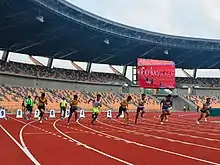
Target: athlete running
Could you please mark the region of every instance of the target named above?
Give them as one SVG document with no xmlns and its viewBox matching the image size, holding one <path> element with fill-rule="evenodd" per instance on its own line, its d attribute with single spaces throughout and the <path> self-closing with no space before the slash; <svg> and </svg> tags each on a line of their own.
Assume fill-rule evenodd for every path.
<svg viewBox="0 0 220 165">
<path fill-rule="evenodd" d="M 169 93 L 168 97 L 167 95 L 166 98 L 162 100 L 160 104 L 162 111 L 162 113 L 160 117 L 161 121 L 160 119 L 161 124 L 163 124 L 163 120 L 165 119 L 168 120 L 167 116 L 171 115 L 170 114 L 170 109 L 172 109 L 172 97 Z"/>
<path fill-rule="evenodd" d="M 95 124 L 94 123 L 98 117 L 100 113 L 101 109 L 100 108 L 102 107 L 102 103 L 101 96 L 100 94 L 97 94 L 96 99 L 91 99 L 87 102 L 89 103 L 91 100 L 93 102 L 92 115 L 92 119 L 91 124 Z"/>
<path fill-rule="evenodd" d="M 135 120 L 135 124 L 137 124 L 138 116 L 139 118 L 139 114 L 141 111 L 141 115 L 142 119 L 145 112 L 144 110 L 145 108 L 145 106 L 144 106 L 146 102 L 146 96 L 147 95 L 143 94 L 141 95 L 141 99 L 139 99 L 136 113 Z"/>
<path fill-rule="evenodd" d="M 123 100 L 120 105 L 118 115 L 117 114 L 116 118 L 119 118 L 122 114 L 123 111 L 126 116 L 125 119 L 126 119 L 126 123 L 129 124 L 129 114 L 127 110 L 128 109 L 128 105 L 132 99 L 132 97 L 130 96 L 128 96 L 127 99 Z"/>
<path fill-rule="evenodd" d="M 204 103 L 202 108 L 200 110 L 201 113 L 199 119 L 197 120 L 197 124 L 200 124 L 200 121 L 203 117 L 205 113 L 205 121 L 207 121 L 207 117 L 210 115 L 210 111 L 212 107 L 211 106 L 211 98 L 207 98 L 205 103 Z"/>
<path fill-rule="evenodd" d="M 48 105 L 47 101 L 47 97 L 46 99 L 45 93 L 42 93 L 40 97 L 36 96 L 35 101 L 36 102 L 37 100 L 38 110 L 40 111 L 39 120 L 41 124 L 42 122 L 42 121 L 46 108 L 47 103 Z"/>
<path fill-rule="evenodd" d="M 31 97 L 32 96 L 28 96 L 28 98 L 26 100 L 25 104 L 26 110 L 25 117 L 28 121 L 30 119 L 32 114 L 34 103 L 34 102 Z"/>
<path fill-rule="evenodd" d="M 78 99 L 78 95 L 74 95 L 73 100 L 70 101 L 70 114 L 68 118 L 68 126 L 69 124 L 69 123 L 73 113 L 74 113 L 75 117 L 75 121 L 77 121 L 78 117 L 77 114 L 77 110 L 79 107 L 78 106 L 79 100 Z"/>
</svg>

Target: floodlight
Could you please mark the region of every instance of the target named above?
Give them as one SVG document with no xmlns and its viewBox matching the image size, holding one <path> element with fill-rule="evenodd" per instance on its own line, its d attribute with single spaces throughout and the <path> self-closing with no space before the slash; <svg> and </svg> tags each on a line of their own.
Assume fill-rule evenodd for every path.
<svg viewBox="0 0 220 165">
<path fill-rule="evenodd" d="M 37 16 L 36 19 L 42 23 L 44 22 L 44 17 L 42 16 Z"/>
<path fill-rule="evenodd" d="M 166 50 L 165 49 L 164 54 L 168 55 L 170 53 L 168 52 L 170 51 Z"/>
<path fill-rule="evenodd" d="M 110 42 L 107 38 L 106 40 L 105 38 L 104 43 L 109 44 L 110 44 Z"/>
<path fill-rule="evenodd" d="M 126 83 L 122 85 L 126 86 L 124 87 L 128 87 L 128 84 Z"/>
</svg>

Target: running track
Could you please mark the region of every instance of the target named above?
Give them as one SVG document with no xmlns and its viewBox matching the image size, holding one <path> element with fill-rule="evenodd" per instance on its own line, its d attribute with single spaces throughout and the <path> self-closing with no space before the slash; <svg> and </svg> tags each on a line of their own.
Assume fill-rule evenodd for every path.
<svg viewBox="0 0 220 165">
<path fill-rule="evenodd" d="M 87 165 L 104 165 L 117 165 L 122 164 L 133 165 L 158 165 L 162 164 L 177 165 L 205 165 L 209 164 L 216 165 L 220 164 L 220 125 L 212 122 L 220 119 L 220 118 L 210 118 L 208 122 L 201 122 L 201 125 L 194 124 L 199 114 L 195 113 L 173 113 L 168 122 L 160 125 L 157 118 L 159 114 L 153 113 L 147 113 L 144 119 L 140 120 L 136 126 L 132 124 L 133 122 L 134 114 L 131 114 L 131 125 L 125 125 L 123 119 L 106 119 L 105 115 L 104 112 L 94 126 L 90 125 L 90 114 L 86 114 L 86 118 L 82 119 L 77 123 L 72 122 L 70 126 L 66 125 L 66 120 L 52 119 L 45 121 L 41 124 L 35 120 L 25 121 L 21 119 L 16 119 L 15 116 L 9 116 L 9 120 L 0 120 L 0 147 L 1 145 L 0 156 L 1 164 L 13 165 L 18 164 L 27 165 L 38 164 L 43 164 Z"/>
</svg>

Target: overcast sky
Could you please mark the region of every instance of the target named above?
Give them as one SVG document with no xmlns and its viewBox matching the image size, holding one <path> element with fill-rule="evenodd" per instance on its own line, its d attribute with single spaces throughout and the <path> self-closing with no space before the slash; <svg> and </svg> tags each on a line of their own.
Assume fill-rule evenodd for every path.
<svg viewBox="0 0 220 165">
<path fill-rule="evenodd" d="M 200 37 L 205 38 L 220 39 L 220 0 L 66 0 L 80 7 L 104 17 L 118 22 L 137 27 L 148 30 L 170 34 L 185 36 Z"/>
</svg>

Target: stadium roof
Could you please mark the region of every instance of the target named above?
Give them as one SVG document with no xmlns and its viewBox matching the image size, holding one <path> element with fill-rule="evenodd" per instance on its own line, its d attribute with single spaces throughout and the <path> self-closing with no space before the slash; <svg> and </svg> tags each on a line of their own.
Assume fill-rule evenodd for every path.
<svg viewBox="0 0 220 165">
<path fill-rule="evenodd" d="M 220 41 L 216 40 L 208 40 L 192 38 L 187 38 L 160 34 L 142 30 L 113 22 L 97 16 L 75 6 L 63 0 L 24 0 L 20 1 L 16 0 L 0 0 L 0 20 L 1 24 L 0 31 L 1 35 L 0 44 L 0 49 L 8 49 L 9 51 L 33 55 L 72 60 L 99 63 L 106 63 L 116 65 L 136 65 L 136 58 L 164 59 L 175 61 L 177 67 L 182 68 L 220 68 Z"/>
</svg>

